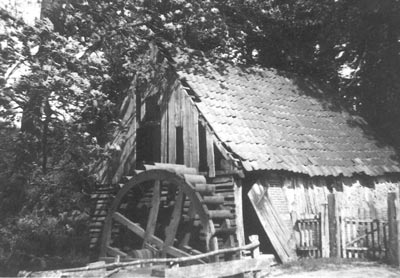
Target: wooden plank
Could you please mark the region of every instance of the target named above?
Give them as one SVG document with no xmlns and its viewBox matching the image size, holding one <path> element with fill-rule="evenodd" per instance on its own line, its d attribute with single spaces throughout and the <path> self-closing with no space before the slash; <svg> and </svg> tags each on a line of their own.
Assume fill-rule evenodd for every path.
<svg viewBox="0 0 400 278">
<path fill-rule="evenodd" d="M 400 208 L 397 206 L 398 202 L 397 197 L 395 192 L 389 192 L 387 197 L 388 207 L 388 221 L 389 237 L 388 256 L 388 260 L 391 265 L 398 266 L 400 265 L 400 243 L 399 245 L 400 238 L 399 234 L 400 232 L 398 223 L 398 219 L 400 216 Z"/>
<path fill-rule="evenodd" d="M 192 126 L 193 124 L 191 136 L 192 140 L 192 149 L 191 147 L 192 152 L 191 163 L 191 167 L 198 169 L 199 169 L 199 162 L 200 164 L 199 157 L 199 115 L 197 109 L 194 105 L 195 104 L 191 103 L 192 108 L 190 109 L 193 111 Z"/>
<path fill-rule="evenodd" d="M 208 127 L 206 129 L 206 136 L 207 154 L 207 158 L 208 172 L 208 176 L 210 177 L 214 177 L 216 176 L 214 150 L 214 143 L 212 134 Z"/>
<path fill-rule="evenodd" d="M 328 204 L 323 204 L 321 208 L 321 256 L 324 258 L 329 258 L 329 229 L 328 210 Z"/>
<path fill-rule="evenodd" d="M 170 222 L 168 226 L 167 226 L 165 230 L 166 236 L 164 243 L 162 254 L 162 257 L 165 257 L 166 253 L 168 247 L 173 246 L 177 231 L 180 221 L 185 196 L 182 189 L 177 189 L 179 190 L 178 195 L 175 200 L 175 203 Z"/>
<path fill-rule="evenodd" d="M 339 232 L 338 225 L 339 224 L 337 220 L 338 218 L 337 208 L 335 195 L 331 193 L 332 194 L 328 194 L 328 208 L 329 230 L 330 252 L 330 257 L 336 257 L 340 256 L 340 244 L 337 240 L 337 236 Z"/>
<path fill-rule="evenodd" d="M 241 180 L 237 179 L 235 179 L 234 188 L 234 193 L 235 213 L 236 232 L 236 236 L 238 243 L 238 245 L 241 246 L 245 245 L 244 225 L 243 220 L 243 206 L 242 191 L 242 187 Z"/>
<path fill-rule="evenodd" d="M 160 162 L 165 163 L 169 162 L 168 161 L 168 145 L 169 147 L 168 140 L 168 134 L 169 136 L 168 127 L 168 105 L 165 101 L 164 98 L 161 105 L 161 140 L 160 144 L 161 144 L 160 148 L 161 152 Z"/>
<path fill-rule="evenodd" d="M 215 210 L 209 210 L 208 213 L 210 218 L 213 219 L 225 219 L 229 218 L 230 219 L 234 218 L 234 216 L 230 210 L 224 209 L 219 209 Z"/>
<path fill-rule="evenodd" d="M 341 229 L 342 233 L 341 232 L 342 238 L 342 258 L 347 258 L 347 229 L 346 220 L 342 214 L 340 229 Z"/>
<path fill-rule="evenodd" d="M 183 117 L 182 116 L 183 107 L 182 106 L 182 97 L 185 93 L 181 87 L 180 87 L 174 92 L 175 100 L 175 126 L 177 127 L 181 127 L 183 126 L 182 121 Z"/>
<path fill-rule="evenodd" d="M 395 243 L 397 247 L 397 259 L 396 263 L 399 267 L 400 265 L 400 204 L 399 195 L 396 195 L 395 206 L 396 215 L 397 233 L 397 240 L 395 240 Z"/>
<path fill-rule="evenodd" d="M 273 256 L 269 255 L 262 255 L 257 258 L 251 259 L 246 259 L 236 260 L 225 262 L 219 262 L 200 265 L 194 265 L 182 267 L 166 269 L 165 272 L 165 278 L 185 278 L 190 277 L 197 278 L 222 277 L 231 276 L 247 272 L 257 271 L 264 270 L 268 270 L 273 263 Z"/>
<path fill-rule="evenodd" d="M 115 220 L 126 227 L 131 231 L 137 235 L 142 238 L 144 238 L 145 234 L 145 233 L 144 229 L 139 226 L 138 224 L 134 223 L 127 218 L 121 214 L 117 212 L 116 211 L 113 215 L 113 219 Z M 190 256 L 190 254 L 178 249 L 171 246 L 170 246 L 166 248 L 166 252 L 172 256 L 175 257 L 183 257 Z M 153 235 L 149 238 L 148 242 L 151 244 L 155 245 L 157 248 L 162 249 L 164 245 L 164 241 Z"/>
<path fill-rule="evenodd" d="M 103 232 L 101 240 L 100 252 L 99 256 L 104 257 L 106 256 L 107 248 L 108 247 L 110 242 L 111 242 L 111 235 L 112 219 L 111 217 L 107 217 L 105 220 L 103 228 Z"/>
<path fill-rule="evenodd" d="M 189 167 L 191 166 L 191 131 L 191 123 L 192 125 L 191 118 L 190 103 L 187 94 L 184 94 L 182 99 L 183 101 L 182 105 L 183 111 L 182 109 L 183 115 L 183 132 L 184 154 L 184 164 Z"/>
<path fill-rule="evenodd" d="M 175 108 L 175 100 L 176 102 L 175 94 L 177 94 L 177 91 L 174 91 L 172 96 L 169 100 L 168 107 L 168 162 L 174 164 L 176 163 L 176 135 L 175 116 L 176 111 Z"/>
<path fill-rule="evenodd" d="M 142 248 L 145 248 L 149 240 L 154 234 L 156 226 L 158 215 L 160 203 L 161 194 L 160 193 L 160 183 L 162 183 L 158 180 L 156 180 L 154 184 L 153 190 L 152 203 L 152 207 L 151 207 L 149 215 L 143 242 Z"/>
<path fill-rule="evenodd" d="M 179 245 L 180 248 L 189 244 L 192 232 L 193 226 L 195 219 L 196 213 L 194 204 L 191 201 L 188 212 L 188 217 L 189 219 L 184 228 L 185 232 L 185 233 Z"/>
<path fill-rule="evenodd" d="M 106 253 L 111 256 L 116 257 L 118 256 L 123 257 L 128 257 L 128 254 L 127 254 L 120 250 L 120 249 L 109 246 L 107 246 L 106 249 Z"/>
<path fill-rule="evenodd" d="M 190 183 L 194 186 L 198 184 L 204 184 L 206 183 L 206 179 L 205 177 L 201 175 L 197 175 L 185 174 L 184 177 L 186 182 Z"/>
<path fill-rule="evenodd" d="M 154 163 L 154 165 L 145 164 L 144 166 L 145 170 L 159 169 L 163 169 L 173 171 L 178 174 L 190 174 L 194 175 L 198 173 L 198 172 L 195 168 L 191 168 L 187 167 L 184 165 L 177 164 L 163 163 Z"/>
<path fill-rule="evenodd" d="M 292 246 L 291 232 L 286 231 L 285 226 L 279 216 L 276 212 L 267 196 L 265 194 L 263 186 L 256 182 L 251 189 L 248 194 L 250 200 L 265 231 L 280 259 L 284 263 L 292 261 L 297 259 L 295 251 L 295 246 Z"/>
</svg>

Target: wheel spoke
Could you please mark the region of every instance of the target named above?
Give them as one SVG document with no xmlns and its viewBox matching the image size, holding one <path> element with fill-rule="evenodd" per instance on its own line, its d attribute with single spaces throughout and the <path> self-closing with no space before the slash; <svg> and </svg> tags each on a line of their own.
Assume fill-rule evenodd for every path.
<svg viewBox="0 0 400 278">
<path fill-rule="evenodd" d="M 106 249 L 107 254 L 114 257 L 118 256 L 123 257 L 128 257 L 128 254 L 127 254 L 119 249 L 114 247 L 108 246 L 106 247 L 107 251 Z"/>
<path fill-rule="evenodd" d="M 144 238 L 145 232 L 138 224 L 133 222 L 120 213 L 119 212 L 115 212 L 113 215 L 113 219 L 137 235 L 142 238 Z"/>
<path fill-rule="evenodd" d="M 164 257 L 166 253 L 166 248 L 173 245 L 176 235 L 180 220 L 185 196 L 182 189 L 180 188 L 179 188 L 178 194 L 175 200 L 175 203 L 170 222 L 166 229 L 165 228 L 166 236 L 162 253 L 163 258 Z"/>
<path fill-rule="evenodd" d="M 190 240 L 194 222 L 196 214 L 195 208 L 193 203 L 191 202 L 189 207 L 188 214 L 189 219 L 188 220 L 184 228 L 185 233 L 180 243 L 179 242 L 179 247 L 182 248 L 188 244 Z"/>
<path fill-rule="evenodd" d="M 145 230 L 138 225 L 138 224 L 131 221 L 127 218 L 121 214 L 117 212 L 116 211 L 113 215 L 113 219 L 124 226 L 137 235 L 142 238 L 144 238 L 145 232 Z M 166 249 L 166 253 L 174 257 L 184 257 L 189 256 L 191 255 L 187 253 L 172 246 L 167 246 Z M 155 245 L 157 248 L 162 249 L 165 245 L 163 241 L 159 238 L 153 235 L 149 238 L 149 243 Z"/>
<path fill-rule="evenodd" d="M 142 247 L 144 248 L 148 243 L 149 242 L 149 238 L 154 235 L 159 210 L 160 202 L 160 181 L 156 179 L 153 189 L 153 194 L 152 198 L 151 209 L 150 211 L 143 243 Z"/>
</svg>

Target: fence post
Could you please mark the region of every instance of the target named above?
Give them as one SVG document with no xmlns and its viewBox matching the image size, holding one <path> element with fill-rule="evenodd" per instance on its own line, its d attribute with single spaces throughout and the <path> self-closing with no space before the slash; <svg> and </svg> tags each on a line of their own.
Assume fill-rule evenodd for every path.
<svg viewBox="0 0 400 278">
<path fill-rule="evenodd" d="M 328 209 L 329 231 L 329 243 L 330 257 L 340 257 L 340 235 L 339 218 L 338 211 L 335 194 L 331 193 L 327 195 L 328 203 Z"/>
<path fill-rule="evenodd" d="M 387 202 L 388 200 L 388 217 L 389 239 L 388 250 L 387 255 L 388 253 L 388 259 L 389 263 L 396 266 L 400 266 L 400 208 L 399 201 L 395 192 L 389 192 Z"/>
<path fill-rule="evenodd" d="M 320 217 L 321 225 L 320 227 L 321 231 L 321 257 L 325 258 L 329 257 L 329 228 L 328 209 L 328 204 L 324 203 L 326 204 L 322 204 L 321 209 Z"/>
</svg>

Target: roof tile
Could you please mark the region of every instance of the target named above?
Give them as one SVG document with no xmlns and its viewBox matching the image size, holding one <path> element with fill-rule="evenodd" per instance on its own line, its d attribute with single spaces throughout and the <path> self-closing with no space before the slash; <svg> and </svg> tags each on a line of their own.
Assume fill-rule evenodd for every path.
<svg viewBox="0 0 400 278">
<path fill-rule="evenodd" d="M 340 175 L 349 176 L 355 173 L 365 173 L 372 176 L 382 175 L 386 172 L 400 172 L 400 164 L 391 158 L 396 153 L 389 147 L 381 147 L 375 139 L 364 133 L 365 125 L 360 124 L 347 111 L 328 108 L 333 104 L 312 95 L 317 87 L 308 80 L 297 77 L 291 79 L 279 74 L 275 70 L 256 68 L 241 69 L 227 64 L 223 74 L 212 69 L 211 65 L 202 71 L 179 70 L 178 72 L 199 96 L 201 101 L 196 104 L 219 138 L 223 141 L 240 157 L 244 169 L 248 171 L 264 169 L 286 170 L 316 176 Z M 302 87 L 297 86 L 299 79 Z"/>
</svg>

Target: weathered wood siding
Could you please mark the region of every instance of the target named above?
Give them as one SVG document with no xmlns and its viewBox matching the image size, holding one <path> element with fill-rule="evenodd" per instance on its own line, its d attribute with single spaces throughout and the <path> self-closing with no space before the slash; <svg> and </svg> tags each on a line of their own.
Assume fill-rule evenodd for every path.
<svg viewBox="0 0 400 278">
<path fill-rule="evenodd" d="M 161 133 L 161 162 L 176 164 L 177 162 L 177 149 L 182 147 L 184 160 L 183 162 L 186 166 L 198 169 L 199 165 L 199 138 L 198 134 L 199 116 L 198 111 L 191 98 L 187 93 L 178 80 L 176 80 L 169 96 L 164 102 L 162 108 Z M 182 136 L 181 140 L 178 139 L 177 128 L 182 128 Z M 178 146 L 176 142 L 182 142 L 183 146 Z"/>
<path fill-rule="evenodd" d="M 307 177 L 303 175 L 269 175 L 262 176 L 261 180 L 263 185 L 267 187 L 268 194 L 272 202 L 286 223 L 290 223 L 289 219 L 293 219 L 294 214 L 299 218 L 303 218 L 309 215 L 313 215 L 318 214 L 321 210 L 322 205 L 327 203 L 327 196 L 331 191 L 336 193 L 338 205 L 340 209 L 350 216 L 357 216 L 360 211 L 364 209 L 372 214 L 372 218 L 386 219 L 387 215 L 387 193 L 391 191 L 398 191 L 400 186 L 400 179 L 381 176 L 376 178 L 370 177 L 356 178 L 339 178 L 335 179 L 322 177 L 314 178 Z"/>
</svg>

